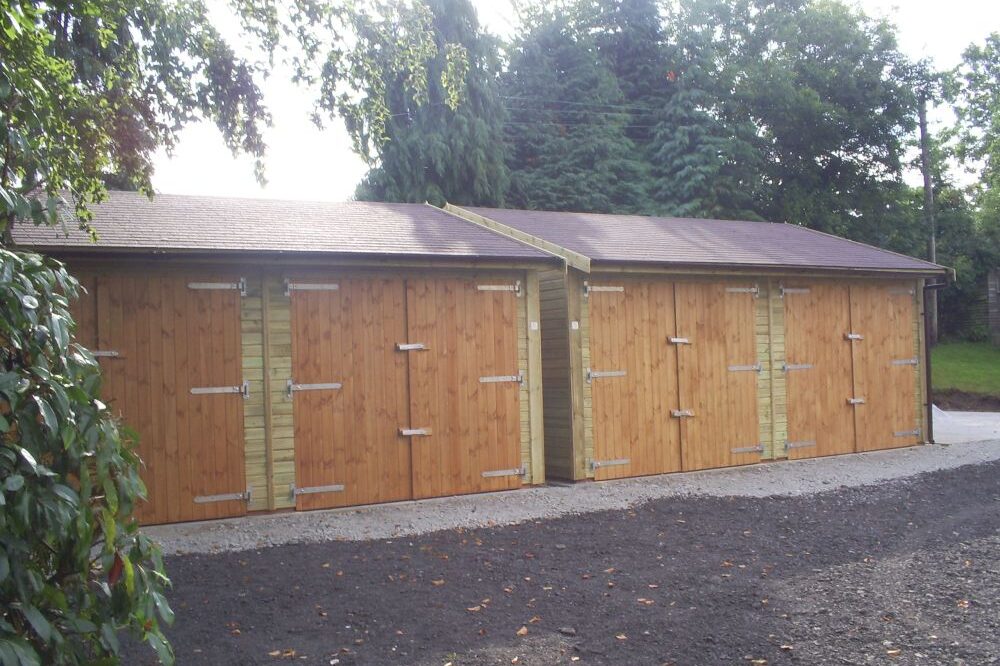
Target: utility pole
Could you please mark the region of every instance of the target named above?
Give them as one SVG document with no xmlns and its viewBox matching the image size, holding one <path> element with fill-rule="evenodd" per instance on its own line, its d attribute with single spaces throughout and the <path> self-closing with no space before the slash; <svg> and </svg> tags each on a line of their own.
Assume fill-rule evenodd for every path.
<svg viewBox="0 0 1000 666">
<path fill-rule="evenodd" d="M 927 124 L 927 94 L 923 90 L 920 94 L 918 111 L 919 117 L 920 144 L 921 154 L 921 168 L 923 179 L 924 201 L 924 217 L 929 233 L 928 253 L 930 262 L 936 263 L 936 227 L 934 211 L 934 198 L 931 174 L 929 140 Z M 938 323 L 937 290 L 927 290 L 925 306 L 929 312 L 929 337 L 928 344 L 933 345 L 938 342 Z"/>
</svg>

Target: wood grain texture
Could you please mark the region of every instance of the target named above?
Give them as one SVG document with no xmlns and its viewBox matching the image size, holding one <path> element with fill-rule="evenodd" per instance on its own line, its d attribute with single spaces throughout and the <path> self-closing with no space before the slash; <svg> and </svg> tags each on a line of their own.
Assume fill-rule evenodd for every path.
<svg viewBox="0 0 1000 666">
<path fill-rule="evenodd" d="M 855 397 L 863 398 L 865 402 L 854 407 L 858 451 L 865 451 L 910 446 L 920 442 L 918 434 L 901 435 L 897 433 L 916 431 L 920 422 L 913 410 L 917 400 L 915 374 L 919 372 L 918 365 L 902 364 L 897 362 L 913 359 L 917 345 L 914 328 L 916 295 L 913 282 L 853 283 L 850 288 L 851 329 L 864 337 L 852 343 Z"/>
<path fill-rule="evenodd" d="M 295 498 L 297 509 L 315 509 L 401 500 L 412 497 L 408 443 L 396 430 L 406 420 L 407 359 L 394 345 L 405 338 L 405 288 L 402 279 L 373 277 L 359 278 L 326 274 L 293 277 L 296 283 L 338 283 L 337 291 L 292 291 L 291 304 L 293 382 L 300 384 L 342 383 L 342 388 L 293 392 L 296 488 L 305 489 L 342 484 L 343 491 L 300 494 Z"/>
<path fill-rule="evenodd" d="M 748 282 L 677 282 L 675 291 L 677 336 L 689 338 L 692 344 L 679 346 L 678 355 L 680 408 L 692 410 L 695 417 L 681 419 L 682 463 L 685 471 L 753 463 L 762 459 L 759 452 L 738 453 L 732 450 L 757 446 L 759 442 L 757 391 L 757 373 L 750 371 L 729 371 L 731 365 L 755 365 L 757 357 L 754 331 L 755 321 L 755 297 L 749 293 L 730 293 L 727 288 L 747 288 L 754 285 Z"/>
<path fill-rule="evenodd" d="M 846 402 L 854 393 L 852 370 L 852 343 L 844 338 L 851 329 L 851 288 L 840 282 L 788 281 L 783 284 L 790 289 L 784 296 L 786 362 L 791 365 L 811 365 L 805 369 L 793 369 L 785 373 L 788 390 L 788 440 L 793 446 L 788 449 L 788 457 L 792 459 L 832 455 L 855 451 L 854 408 Z M 811 446 L 802 444 L 815 441 Z"/>
<path fill-rule="evenodd" d="M 622 371 L 624 376 L 596 377 L 591 380 L 595 472 L 594 477 L 599 480 L 679 471 L 681 467 L 679 423 L 670 417 L 670 410 L 678 408 L 677 381 L 677 349 L 666 341 L 674 329 L 674 286 L 671 282 L 596 278 L 591 283 L 598 286 L 622 287 L 623 291 L 592 291 L 588 296 L 590 312 L 590 362 L 593 371 Z M 627 464 L 601 465 L 608 462 L 629 460 Z"/>
<path fill-rule="evenodd" d="M 238 386 L 243 382 L 240 328 L 240 297 L 238 291 L 196 291 L 187 288 L 188 281 L 235 282 L 238 276 L 187 272 L 130 271 L 86 277 L 89 295 L 72 307 L 79 318 L 77 340 L 101 351 L 117 351 L 119 356 L 100 358 L 103 375 L 102 398 L 136 435 L 143 466 L 140 473 L 147 487 L 149 502 L 140 505 L 136 515 L 144 525 L 244 515 L 247 505 L 241 500 L 195 504 L 194 497 L 244 492 L 246 488 L 244 464 L 244 402 L 239 394 L 191 395 L 191 388 L 211 386 Z"/>
<path fill-rule="evenodd" d="M 480 383 L 480 377 L 518 374 L 517 296 L 511 291 L 479 291 L 478 284 L 512 284 L 510 276 L 488 274 L 465 277 L 419 277 L 406 280 L 407 342 L 426 344 L 427 350 L 408 352 L 410 383 L 410 427 L 430 430 L 430 436 L 412 437 L 413 496 L 419 498 L 514 488 L 521 486 L 521 475 L 483 477 L 483 473 L 522 467 L 520 432 L 520 385 L 515 382 Z"/>
</svg>

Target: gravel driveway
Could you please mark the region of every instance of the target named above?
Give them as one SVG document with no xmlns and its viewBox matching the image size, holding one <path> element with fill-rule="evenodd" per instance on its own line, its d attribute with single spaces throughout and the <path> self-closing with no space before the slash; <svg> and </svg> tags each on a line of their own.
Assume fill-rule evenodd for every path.
<svg viewBox="0 0 1000 666">
<path fill-rule="evenodd" d="M 608 510 L 532 519 L 503 527 L 451 528 L 417 536 L 285 545 L 254 550 L 168 557 L 167 566 L 176 586 L 170 597 L 179 619 L 170 632 L 181 664 L 573 664 L 1000 664 L 1000 474 L 998 443 L 947 448 L 931 447 L 857 457 L 868 461 L 860 472 L 847 458 L 736 471 L 745 482 L 738 497 L 732 484 L 721 483 L 716 496 L 691 493 L 714 484 L 712 475 L 686 475 L 664 496 Z M 877 475 L 892 460 L 923 461 L 929 450 L 992 459 L 859 486 L 851 473 Z M 148 663 L 144 651 L 128 653 L 124 663 Z M 768 496 L 778 482 L 778 474 L 785 494 Z M 588 485 L 607 490 L 620 484 Z M 357 518 L 358 512 L 329 514 Z"/>
<path fill-rule="evenodd" d="M 250 516 L 245 518 L 147 528 L 147 532 L 161 543 L 168 554 L 201 553 L 246 550 L 280 544 L 394 538 L 456 528 L 490 527 L 611 509 L 625 509 L 653 499 L 699 495 L 735 497 L 799 496 L 845 486 L 873 485 L 926 472 L 1000 459 L 1000 440 L 949 445 L 935 445 L 797 461 L 786 461 L 735 468 L 594 483 L 566 484 L 522 489 L 518 491 L 436 499 L 339 510 Z"/>
</svg>

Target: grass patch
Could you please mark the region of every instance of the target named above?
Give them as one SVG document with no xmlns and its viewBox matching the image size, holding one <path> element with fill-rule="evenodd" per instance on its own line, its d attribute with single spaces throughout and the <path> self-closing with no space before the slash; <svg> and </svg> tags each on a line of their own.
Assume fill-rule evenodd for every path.
<svg viewBox="0 0 1000 666">
<path fill-rule="evenodd" d="M 932 349 L 932 382 L 934 389 L 954 389 L 967 392 L 1000 397 L 1000 348 L 987 343 L 960 342 L 939 344 Z"/>
</svg>

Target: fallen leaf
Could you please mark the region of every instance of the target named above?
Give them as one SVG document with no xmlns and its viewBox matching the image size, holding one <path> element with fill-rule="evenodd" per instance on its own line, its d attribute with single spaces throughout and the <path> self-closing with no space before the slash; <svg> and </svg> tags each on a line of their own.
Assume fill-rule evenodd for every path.
<svg viewBox="0 0 1000 666">
<path fill-rule="evenodd" d="M 328 562 L 321 564 L 322 568 L 327 568 L 325 569 L 331 568 L 331 564 Z"/>
<path fill-rule="evenodd" d="M 268 655 L 273 657 L 277 657 L 281 655 L 281 651 L 279 650 L 275 650 L 268 652 Z"/>
<path fill-rule="evenodd" d="M 533 624 L 541 621 L 541 619 L 539 616 L 535 615 L 528 622 Z"/>
<path fill-rule="evenodd" d="M 472 612 L 479 612 L 482 608 L 482 607 L 478 605 L 476 606 L 466 608 L 467 611 Z"/>
<path fill-rule="evenodd" d="M 781 645 L 780 648 L 781 649 L 785 651 L 791 651 L 793 648 L 793 646 L 788 644 L 784 644 L 786 645 Z"/>
<path fill-rule="evenodd" d="M 445 584 L 445 580 L 443 579 L 437 579 L 431 581 L 433 586 L 441 586 Z"/>
<path fill-rule="evenodd" d="M 649 584 L 648 587 L 650 589 L 658 589 L 660 585 L 656 584 Z"/>
<path fill-rule="evenodd" d="M 890 656 L 897 656 L 901 654 L 901 650 L 899 649 L 891 649 L 887 650 L 887 655 Z"/>
<path fill-rule="evenodd" d="M 961 608 L 969 608 L 970 604 L 971 603 L 967 600 L 962 599 L 957 602 L 957 606 Z"/>
<path fill-rule="evenodd" d="M 616 635 L 616 639 L 624 641 L 625 640 L 627 640 L 627 635 L 623 633 L 621 633 Z"/>
<path fill-rule="evenodd" d="M 516 635 L 520 636 L 524 636 L 528 634 L 528 629 L 526 626 L 522 626 L 521 628 L 517 630 Z"/>
</svg>

